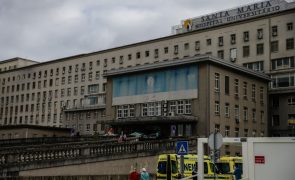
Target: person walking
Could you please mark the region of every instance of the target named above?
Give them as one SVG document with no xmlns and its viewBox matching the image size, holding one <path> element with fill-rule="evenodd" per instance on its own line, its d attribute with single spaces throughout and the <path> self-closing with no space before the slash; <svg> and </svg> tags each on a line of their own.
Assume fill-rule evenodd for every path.
<svg viewBox="0 0 295 180">
<path fill-rule="evenodd" d="M 241 173 L 242 175 L 241 170 L 238 165 L 235 165 L 234 173 L 233 173 L 235 177 L 235 180 L 240 180 L 241 178 Z"/>
<path fill-rule="evenodd" d="M 149 180 L 149 174 L 144 167 L 143 169 L 142 167 L 142 171 L 140 175 L 140 180 Z"/>
<path fill-rule="evenodd" d="M 132 172 L 131 172 L 129 176 L 130 180 L 140 180 L 140 174 L 138 173 L 136 168 L 134 168 Z"/>
</svg>

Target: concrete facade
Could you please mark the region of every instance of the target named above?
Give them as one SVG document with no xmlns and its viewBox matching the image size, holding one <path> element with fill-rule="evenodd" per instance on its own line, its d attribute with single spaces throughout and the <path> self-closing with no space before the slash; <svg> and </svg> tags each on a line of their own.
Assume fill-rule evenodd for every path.
<svg viewBox="0 0 295 180">
<path fill-rule="evenodd" d="M 112 117 L 106 115 L 106 103 L 110 100 L 105 97 L 105 93 L 109 91 L 106 87 L 107 80 L 102 75 L 109 70 L 140 66 L 146 64 L 156 64 L 161 62 L 207 54 L 227 60 L 231 60 L 233 64 L 241 65 L 270 75 L 273 80 L 270 86 L 272 91 L 279 91 L 281 95 L 288 93 L 288 99 L 294 99 L 294 60 L 295 50 L 294 45 L 295 31 L 294 25 L 295 7 L 294 2 L 288 4 L 289 9 L 226 24 L 222 24 L 199 30 L 182 33 L 111 49 L 68 57 L 11 70 L 0 73 L 0 124 L 4 125 L 23 124 L 33 124 L 45 126 L 64 127 L 74 128 L 82 134 L 105 133 L 107 121 Z M 270 122 L 271 135 L 283 135 L 274 131 L 276 128 L 290 135 L 291 129 L 286 129 L 285 122 L 289 122 L 283 114 L 288 114 L 292 115 L 294 111 L 294 105 L 289 105 L 277 114 L 273 114 L 274 110 L 270 109 L 269 119 L 267 121 L 271 122 L 273 117 L 279 115 L 280 125 L 274 128 Z M 281 104 L 288 104 L 284 97 Z M 233 129 L 229 130 L 233 133 Z"/>
<path fill-rule="evenodd" d="M 216 131 L 227 137 L 254 137 L 267 136 L 267 91 L 269 78 L 264 74 L 236 66 L 229 62 L 208 56 L 197 56 L 188 58 L 158 63 L 156 69 L 151 65 L 143 65 L 136 68 L 127 68 L 120 70 L 115 70 L 109 71 L 106 75 L 108 80 L 106 98 L 113 101 L 107 101 L 107 116 L 111 117 L 110 122 L 117 131 L 126 133 L 141 132 L 148 134 L 159 133 L 162 137 L 185 136 L 190 136 L 207 137 L 212 133 Z M 182 91 L 186 89 L 176 85 L 178 90 L 161 92 L 158 87 L 156 92 L 145 95 L 145 89 L 138 91 L 136 97 L 129 94 L 120 96 L 122 104 L 116 104 L 116 83 L 120 81 L 120 92 L 135 86 L 132 84 L 132 80 L 145 75 L 146 82 L 137 82 L 144 86 L 147 84 L 147 90 L 156 85 L 157 81 L 165 72 L 170 70 L 183 71 L 178 67 L 192 67 L 197 66 L 196 74 L 197 87 L 194 95 L 188 98 L 189 91 Z M 149 78 L 154 78 L 155 84 L 150 84 Z M 175 84 L 184 84 L 176 80 Z M 165 77 L 167 82 L 172 77 Z M 174 76 L 171 72 L 169 76 Z M 186 75 L 191 78 L 191 74 Z M 189 83 L 194 84 L 191 80 Z M 172 92 L 173 96 L 169 96 Z M 223 152 L 228 154 L 231 152 Z"/>
</svg>

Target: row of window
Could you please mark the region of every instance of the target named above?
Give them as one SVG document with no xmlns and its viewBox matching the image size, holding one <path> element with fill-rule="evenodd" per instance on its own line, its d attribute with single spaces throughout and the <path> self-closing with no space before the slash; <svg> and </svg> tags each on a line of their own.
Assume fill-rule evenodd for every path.
<svg viewBox="0 0 295 180">
<path fill-rule="evenodd" d="M 0 112 L 0 116 L 5 115 L 6 117 L 9 113 L 11 115 L 9 116 L 18 115 L 18 113 L 35 112 L 39 113 L 40 112 L 44 113 L 46 111 L 49 113 L 53 110 L 55 114 L 59 109 L 64 109 L 77 108 L 87 106 L 97 105 L 101 105 L 105 104 L 105 96 L 100 95 L 100 96 L 94 95 L 96 96 L 91 96 L 84 98 L 70 100 L 62 101 L 57 101 L 45 103 L 46 102 L 41 103 L 37 102 L 36 104 L 30 104 L 15 106 L 9 106 L 11 107 L 1 105 Z"/>
<path fill-rule="evenodd" d="M 271 88 L 286 88 L 295 87 L 295 73 L 283 73 L 285 74 L 271 75 Z"/>
<path fill-rule="evenodd" d="M 190 114 L 192 113 L 191 108 L 191 100 L 176 100 L 178 101 L 159 102 L 155 102 L 145 103 L 141 105 L 141 116 L 171 116 L 185 114 Z M 135 110 L 137 106 L 135 105 L 124 105 L 120 106 L 117 106 L 117 118 L 120 118 L 135 117 Z"/>
<path fill-rule="evenodd" d="M 290 57 L 285 57 L 271 60 L 271 70 L 280 70 L 285 69 L 294 68 L 295 66 L 294 67 L 295 61 L 294 56 Z"/>
<path fill-rule="evenodd" d="M 230 80 L 229 76 L 225 76 L 224 79 L 224 93 L 225 95 L 229 95 L 230 93 L 230 87 L 233 85 L 230 85 Z M 220 85 L 220 75 L 219 73 L 215 73 L 215 87 L 214 85 L 215 92 L 220 93 L 221 90 Z M 233 89 L 235 97 L 239 97 L 239 91 L 240 83 L 239 79 L 234 79 L 234 82 Z M 244 81 L 243 84 L 242 89 L 243 87 L 242 94 L 243 97 L 246 101 L 248 98 L 248 82 Z M 251 100 L 254 102 L 256 102 L 256 92 L 258 88 L 257 88 L 256 84 L 252 84 L 251 87 Z M 265 104 L 264 103 L 264 97 L 265 91 L 264 87 L 261 86 L 259 90 L 259 97 L 261 105 Z"/>
<path fill-rule="evenodd" d="M 264 137 L 265 135 L 263 130 L 262 130 L 259 135 L 257 131 L 258 130 L 253 129 L 251 135 L 249 129 L 245 128 L 243 132 L 241 132 L 240 128 L 236 127 L 235 127 L 232 135 L 231 132 L 230 126 L 224 126 L 224 131 L 223 135 L 226 137 L 258 137 L 256 136 Z M 219 124 L 215 124 L 215 130 L 216 132 L 220 132 L 220 126 Z"/>
<path fill-rule="evenodd" d="M 240 109 L 239 105 L 235 105 L 234 108 L 234 116 L 237 124 L 240 120 Z M 249 119 L 249 112 L 248 107 L 243 107 L 242 112 L 242 118 L 244 121 L 248 121 Z M 230 118 L 230 105 L 229 103 L 225 103 L 224 106 L 224 117 L 229 118 Z M 215 101 L 215 114 L 216 116 L 220 116 L 221 114 L 221 110 L 220 112 L 221 107 L 219 106 L 221 106 L 219 101 Z M 254 123 L 255 122 L 257 121 L 257 113 L 255 108 L 249 111 L 251 111 L 251 117 L 250 117 Z M 263 123 L 265 122 L 264 118 L 264 111 L 260 111 L 260 122 Z"/>
<path fill-rule="evenodd" d="M 56 99 L 60 97 L 62 98 L 66 96 L 68 97 L 81 95 L 81 96 L 85 95 L 85 86 L 81 86 L 80 89 L 80 95 L 78 92 L 78 87 L 64 89 L 60 89 L 60 92 L 58 89 L 53 91 L 51 90 L 47 92 L 47 91 L 40 92 L 34 93 L 28 94 L 30 93 L 12 96 L 1 97 L 1 99 L 0 104 L 3 105 L 6 103 L 7 106 L 10 103 L 17 103 L 22 102 L 20 103 L 32 101 L 40 102 L 41 100 L 43 101 L 47 101 L 47 99 L 50 103 L 54 97 Z M 88 85 L 88 95 L 95 94 L 99 93 L 99 84 L 95 84 L 91 85 Z M 105 85 L 104 87 L 104 92 L 105 90 Z M 73 89 L 73 93 L 72 95 L 72 91 Z"/>
<path fill-rule="evenodd" d="M 4 69 L 0 68 L 0 72 L 10 70 L 18 68 L 17 67 L 17 65 L 15 65 L 6 67 L 2 68 Z"/>
<path fill-rule="evenodd" d="M 36 116 L 30 115 L 32 116 L 22 116 L 11 118 L 13 117 L 7 118 L 1 118 L 0 120 L 0 124 L 7 125 L 27 124 L 32 124 L 36 125 L 49 124 L 47 125 L 51 124 L 55 126 L 58 124 L 62 124 L 62 119 L 63 121 L 62 114 L 60 116 L 58 120 L 58 114 L 53 114 L 53 116 L 50 114 L 47 115 L 43 114 L 41 115 L 37 114 Z"/>
<path fill-rule="evenodd" d="M 70 84 L 73 82 L 75 83 L 84 82 L 85 82 L 86 78 L 86 74 L 84 73 L 82 73 L 79 82 L 79 75 L 77 74 L 74 76 L 61 77 L 61 85 L 65 85 L 65 83 Z M 60 78 L 55 78 L 55 82 L 54 83 L 54 79 L 43 80 L 43 84 L 42 81 L 38 81 L 38 89 L 39 88 L 41 88 L 42 83 L 44 88 L 48 87 L 52 87 L 53 85 L 58 86 L 60 83 Z M 96 71 L 95 78 L 95 80 L 99 80 L 101 75 L 100 72 L 101 71 Z M 94 73 L 90 72 L 88 74 L 88 81 L 92 81 L 93 79 L 93 74 Z M 26 89 L 25 88 L 25 85 L 24 83 L 16 85 L 18 91 L 21 85 L 22 90 Z M 36 88 L 36 84 L 37 82 L 32 82 L 32 89 Z M 5 78 L 3 78 L 2 80 L 2 84 L 4 87 L 5 83 Z M 30 84 L 28 81 L 27 86 L 27 90 L 31 89 L 30 88 Z M 8 76 L 7 81 L 10 82 L 10 77 L 9 78 Z M 13 85 L 12 85 L 13 87 L 15 86 Z"/>
<path fill-rule="evenodd" d="M 14 85 L 5 87 L 2 87 L 2 95 L 6 94 L 25 91 L 25 83 L 21 84 L 21 89 L 19 85 L 15 86 Z M 96 85 L 88 85 L 88 94 L 99 93 L 99 84 L 94 84 Z M 65 95 L 65 90 L 67 90 L 67 96 L 71 96 L 71 94 L 72 88 L 65 88 L 67 89 L 62 88 L 61 90 L 60 88 L 61 93 L 61 97 L 64 97 Z M 80 95 L 84 95 L 85 93 L 85 86 L 80 86 Z M 78 94 L 78 87 L 74 87 L 73 89 L 74 91 L 74 95 L 77 96 Z M 106 92 L 106 83 L 103 83 L 102 90 L 102 92 Z M 58 98 L 58 89 L 56 89 L 55 91 L 54 89 L 55 98 Z M 49 98 L 52 98 L 53 91 L 51 89 L 48 94 L 49 94 Z M 27 90 L 30 90 L 30 83 L 27 83 Z M 32 89 L 36 89 L 36 87 L 33 81 L 32 88 Z M 36 93 L 32 93 L 32 101 L 34 100 L 35 94 Z M 41 96 L 41 92 L 38 92 L 37 94 L 40 99 Z M 39 82 L 38 84 L 38 89 L 42 90 L 41 86 L 41 82 L 39 88 Z M 43 94 L 45 94 L 44 96 L 46 96 L 46 95 L 46 91 L 44 91 Z M 19 95 L 15 95 L 17 100 Z M 27 101 L 30 99 L 28 98 L 25 100 Z M 23 101 L 24 97 L 23 99 L 22 97 L 22 103 Z M 22 96 L 24 96 L 25 95 L 20 95 Z M 28 93 L 27 96 L 29 96 Z M 46 88 L 45 86 L 44 88 Z M 5 90 L 6 88 L 6 92 Z"/>
</svg>

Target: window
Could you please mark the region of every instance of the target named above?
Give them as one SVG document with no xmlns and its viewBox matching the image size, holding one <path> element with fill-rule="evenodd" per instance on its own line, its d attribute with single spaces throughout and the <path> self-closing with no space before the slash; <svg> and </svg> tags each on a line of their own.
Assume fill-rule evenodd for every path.
<svg viewBox="0 0 295 180">
<path fill-rule="evenodd" d="M 189 50 L 189 43 L 185 43 L 184 46 L 184 50 Z"/>
<path fill-rule="evenodd" d="M 244 99 L 247 99 L 247 82 L 244 82 L 243 85 L 243 95 Z"/>
<path fill-rule="evenodd" d="M 248 129 L 244 129 L 244 137 L 248 137 Z"/>
<path fill-rule="evenodd" d="M 218 46 L 223 46 L 223 37 L 221 36 L 222 37 L 218 37 Z"/>
<path fill-rule="evenodd" d="M 168 47 L 165 47 L 164 49 L 164 53 L 167 54 L 168 54 L 169 50 Z"/>
<path fill-rule="evenodd" d="M 292 96 L 288 98 L 288 105 L 295 105 L 295 96 Z"/>
<path fill-rule="evenodd" d="M 68 76 L 68 84 L 71 84 L 72 80 L 72 76 Z"/>
<path fill-rule="evenodd" d="M 254 84 L 252 84 L 252 96 L 251 97 L 253 102 L 256 102 L 256 85 Z"/>
<path fill-rule="evenodd" d="M 234 111 L 235 113 L 235 118 L 236 122 L 239 122 L 239 105 L 235 105 Z"/>
<path fill-rule="evenodd" d="M 69 66 L 68 71 L 68 73 L 71 73 L 72 71 L 72 66 Z"/>
<path fill-rule="evenodd" d="M 234 89 L 235 93 L 235 97 L 238 97 L 239 95 L 239 80 L 237 79 L 235 79 Z"/>
<path fill-rule="evenodd" d="M 263 39 L 263 29 L 258 29 L 257 32 L 257 38 L 258 40 Z"/>
<path fill-rule="evenodd" d="M 169 108 L 168 115 L 171 116 L 175 115 L 176 113 L 179 114 L 191 114 L 191 101 L 189 100 L 180 100 L 176 101 L 170 101 L 169 104 Z"/>
<path fill-rule="evenodd" d="M 132 54 L 128 54 L 128 60 L 131 60 L 132 58 Z"/>
<path fill-rule="evenodd" d="M 287 23 L 287 31 L 289 31 L 293 30 L 293 23 Z"/>
<path fill-rule="evenodd" d="M 177 55 L 178 53 L 178 45 L 175 45 L 174 48 L 174 54 Z"/>
<path fill-rule="evenodd" d="M 271 44 L 271 52 L 278 52 L 278 41 L 272 41 Z"/>
<path fill-rule="evenodd" d="M 85 91 L 85 87 L 83 86 L 81 86 L 80 93 L 80 95 L 84 95 Z"/>
<path fill-rule="evenodd" d="M 145 51 L 145 57 L 149 57 L 149 53 L 150 55 L 149 51 Z"/>
<path fill-rule="evenodd" d="M 81 74 L 81 82 L 85 82 L 85 74 L 83 74 L 85 73 Z"/>
<path fill-rule="evenodd" d="M 93 66 L 93 62 L 89 62 L 89 70 L 92 70 Z"/>
<path fill-rule="evenodd" d="M 207 42 L 207 46 L 210 46 L 211 44 L 211 39 L 207 39 L 206 42 Z"/>
<path fill-rule="evenodd" d="M 222 50 L 220 50 L 216 53 L 218 54 L 218 58 L 223 59 L 224 59 L 224 51 Z"/>
<path fill-rule="evenodd" d="M 154 102 L 150 103 L 147 103 L 143 104 L 142 113 L 143 116 L 157 116 L 161 115 L 161 109 L 158 107 L 162 107 L 161 106 L 160 102 Z"/>
<path fill-rule="evenodd" d="M 195 44 L 195 50 L 198 51 L 200 50 L 200 41 L 196 41 Z"/>
<path fill-rule="evenodd" d="M 272 126 L 280 126 L 280 120 L 279 115 L 273 115 L 272 118 Z"/>
<path fill-rule="evenodd" d="M 220 77 L 219 73 L 215 73 L 215 92 L 219 92 L 220 90 Z"/>
<path fill-rule="evenodd" d="M 64 85 L 65 83 L 65 77 L 62 77 L 62 81 L 61 84 Z"/>
<path fill-rule="evenodd" d="M 88 75 L 88 80 L 91 81 L 92 81 L 92 73 L 91 71 Z"/>
<path fill-rule="evenodd" d="M 246 107 L 244 107 L 243 112 L 243 119 L 244 121 L 248 121 L 248 108 Z"/>
<path fill-rule="evenodd" d="M 67 91 L 67 96 L 71 96 L 71 88 L 68 88 Z"/>
<path fill-rule="evenodd" d="M 155 49 L 154 52 L 154 58 L 158 58 L 159 56 L 159 49 Z"/>
<path fill-rule="evenodd" d="M 219 101 L 215 101 L 215 115 L 219 116 L 220 114 L 220 105 Z"/>
<path fill-rule="evenodd" d="M 216 134 L 218 132 L 220 132 L 220 125 L 219 124 L 215 124 L 215 130 Z"/>
<path fill-rule="evenodd" d="M 116 61 L 115 57 L 112 57 L 112 63 L 114 64 Z"/>
<path fill-rule="evenodd" d="M 272 65 L 271 69 L 274 70 L 286 69 L 290 68 L 294 68 L 295 66 L 294 67 L 295 62 L 294 57 L 283 57 L 285 58 L 280 58 L 271 60 Z"/>
<path fill-rule="evenodd" d="M 88 94 L 92 94 L 100 92 L 99 91 L 99 84 L 92 84 L 94 85 L 89 85 L 88 88 Z"/>
<path fill-rule="evenodd" d="M 136 58 L 139 59 L 140 59 L 141 55 L 140 56 L 140 52 L 137 52 L 136 54 Z"/>
<path fill-rule="evenodd" d="M 230 117 L 230 107 L 229 103 L 225 103 L 225 117 L 228 118 Z"/>
<path fill-rule="evenodd" d="M 77 96 L 78 94 L 78 88 L 76 87 L 74 87 L 74 96 Z"/>
<path fill-rule="evenodd" d="M 225 126 L 225 137 L 229 137 L 230 135 L 230 126 Z"/>
<path fill-rule="evenodd" d="M 120 56 L 119 63 L 119 64 L 123 64 L 124 58 L 124 56 Z"/>
<path fill-rule="evenodd" d="M 230 43 L 233 44 L 231 45 L 236 44 L 236 34 L 232 34 L 230 36 L 231 38 Z"/>
<path fill-rule="evenodd" d="M 229 95 L 229 76 L 225 76 L 225 94 L 228 95 Z"/>
<path fill-rule="evenodd" d="M 276 26 L 272 26 L 272 36 L 274 37 L 278 35 L 278 27 Z"/>
<path fill-rule="evenodd" d="M 96 71 L 95 79 L 98 80 L 100 79 L 100 71 Z"/>
<path fill-rule="evenodd" d="M 255 122 L 256 122 L 256 109 L 252 109 L 252 121 Z"/>
<path fill-rule="evenodd" d="M 234 135 L 235 133 L 235 137 L 239 137 L 239 128 L 235 128 Z"/>
<path fill-rule="evenodd" d="M 135 106 L 133 105 L 121 105 L 123 106 L 118 106 L 117 109 L 117 118 L 121 118 L 134 117 L 135 110 Z"/>
<path fill-rule="evenodd" d="M 262 55 L 264 52 L 264 45 L 262 42 L 261 44 L 257 44 L 257 50 L 256 48 L 257 51 L 257 55 Z"/>
<path fill-rule="evenodd" d="M 245 31 L 243 34 L 243 36 L 244 42 L 248 42 L 249 40 L 249 31 Z"/>
<path fill-rule="evenodd" d="M 243 46 L 243 57 L 249 57 L 250 55 L 250 46 Z"/>
<path fill-rule="evenodd" d="M 290 39 L 286 39 L 286 48 L 287 50 L 294 49 L 294 38 L 288 38 Z"/>
<path fill-rule="evenodd" d="M 107 65 L 107 59 L 104 59 L 104 67 L 107 67 L 108 63 Z"/>
<path fill-rule="evenodd" d="M 274 88 L 281 88 L 290 87 L 294 87 L 294 83 L 295 75 L 294 73 L 286 73 L 288 74 L 283 74 L 275 75 L 271 76 L 272 81 L 271 83 L 271 87 Z"/>
<path fill-rule="evenodd" d="M 262 61 L 258 61 L 256 62 L 248 63 L 244 63 L 243 66 L 249 69 L 256 71 L 263 71 L 264 69 L 264 62 Z"/>
</svg>

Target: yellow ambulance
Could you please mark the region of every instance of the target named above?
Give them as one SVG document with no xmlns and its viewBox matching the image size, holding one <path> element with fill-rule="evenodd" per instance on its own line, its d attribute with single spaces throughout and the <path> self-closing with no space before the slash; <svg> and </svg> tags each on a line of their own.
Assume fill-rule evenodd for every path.
<svg viewBox="0 0 295 180">
<path fill-rule="evenodd" d="M 180 172 L 180 157 L 175 154 L 161 154 L 163 155 L 159 155 L 158 162 L 157 175 L 157 179 L 165 179 L 169 180 L 176 179 Z M 189 155 L 184 155 L 184 176 L 187 177 L 192 176 L 192 173 L 195 168 L 197 172 L 197 155 L 191 154 L 187 154 Z M 204 178 L 205 180 L 210 179 L 214 179 L 214 168 L 216 168 L 208 157 L 209 156 L 204 156 Z M 231 179 L 233 175 L 229 175 L 217 174 L 218 170 L 219 169 L 215 169 L 218 179 Z"/>
<path fill-rule="evenodd" d="M 235 165 L 239 166 L 239 167 L 242 171 L 243 167 L 242 169 L 242 157 L 234 156 L 236 157 L 224 156 L 220 158 L 216 164 L 216 165 L 221 173 L 224 174 L 233 174 Z"/>
</svg>

